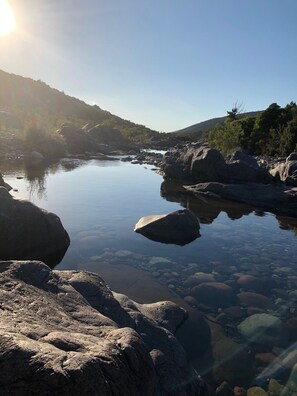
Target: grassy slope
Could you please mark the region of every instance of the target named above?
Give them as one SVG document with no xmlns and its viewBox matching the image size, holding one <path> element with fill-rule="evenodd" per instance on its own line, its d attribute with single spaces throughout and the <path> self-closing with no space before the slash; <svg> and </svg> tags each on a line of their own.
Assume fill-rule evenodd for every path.
<svg viewBox="0 0 297 396">
<path fill-rule="evenodd" d="M 82 126 L 87 123 L 97 124 L 102 123 L 119 129 L 128 137 L 141 140 L 147 140 L 158 137 L 159 133 L 143 126 L 123 119 L 114 115 L 107 111 L 103 110 L 96 105 L 92 106 L 76 98 L 67 95 L 57 90 L 50 87 L 42 81 L 35 81 L 30 78 L 26 78 L 5 72 L 0 70 L 0 111 L 5 111 L 10 113 L 16 117 L 20 122 L 22 130 L 31 125 L 36 125 L 53 131 L 66 122 L 72 122 L 78 126 Z"/>
</svg>

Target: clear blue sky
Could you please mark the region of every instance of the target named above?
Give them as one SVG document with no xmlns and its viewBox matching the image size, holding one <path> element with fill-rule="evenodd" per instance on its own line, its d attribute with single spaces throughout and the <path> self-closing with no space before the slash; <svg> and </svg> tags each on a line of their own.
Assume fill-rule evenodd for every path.
<svg viewBox="0 0 297 396">
<path fill-rule="evenodd" d="M 91 0 L 9 0 L 16 16 L 18 30 L 8 36 L 0 37 L 0 69 L 43 81 L 56 88 L 127 119 L 161 131 L 173 131 L 210 118 L 225 115 L 235 102 L 242 103 L 246 111 L 263 109 L 273 102 L 284 105 L 292 100 L 297 101 L 297 0 Z"/>
</svg>

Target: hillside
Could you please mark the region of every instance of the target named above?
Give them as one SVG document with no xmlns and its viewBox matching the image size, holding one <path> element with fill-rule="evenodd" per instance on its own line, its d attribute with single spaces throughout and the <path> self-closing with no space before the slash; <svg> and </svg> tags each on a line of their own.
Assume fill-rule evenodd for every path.
<svg viewBox="0 0 297 396">
<path fill-rule="evenodd" d="M 67 95 L 59 90 L 52 88 L 45 83 L 39 80 L 37 81 L 0 70 L 0 125 L 11 126 L 12 128 L 25 129 L 29 126 L 37 126 L 52 131 L 57 129 L 64 123 L 72 123 L 78 127 L 81 127 L 87 123 L 91 123 L 93 125 L 100 124 L 120 130 L 124 136 L 133 141 L 147 143 L 153 140 L 158 140 L 161 135 L 157 132 L 145 127 L 123 119 L 107 111 L 103 110 L 97 105 L 92 106 L 87 104 L 81 100 Z"/>
<path fill-rule="evenodd" d="M 226 116 L 222 117 L 219 117 L 210 119 L 190 126 L 173 132 L 172 133 L 173 136 L 182 137 L 187 137 L 192 138 L 196 140 L 203 139 L 208 131 L 218 125 L 223 123 L 225 121 L 226 117 Z M 248 113 L 244 113 L 240 114 L 240 117 L 244 117 L 255 116 L 260 112 L 246 112 Z"/>
</svg>

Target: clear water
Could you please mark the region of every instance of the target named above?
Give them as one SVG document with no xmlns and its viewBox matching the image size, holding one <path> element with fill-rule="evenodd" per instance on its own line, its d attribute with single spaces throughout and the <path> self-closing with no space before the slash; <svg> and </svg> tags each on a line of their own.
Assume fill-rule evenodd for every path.
<svg viewBox="0 0 297 396">
<path fill-rule="evenodd" d="M 28 199 L 37 205 L 58 215 L 70 236 L 71 244 L 63 260 L 56 268 L 61 269 L 87 269 L 100 273 L 115 290 L 126 293 L 130 289 L 132 298 L 141 302 L 156 300 L 171 297 L 164 290 L 175 291 L 180 299 L 190 294 L 190 289 L 186 284 L 188 277 L 200 271 L 213 274 L 217 281 L 236 283 L 236 279 L 242 274 L 253 274 L 278 279 L 278 287 L 282 287 L 287 296 L 297 288 L 296 219 L 280 217 L 269 213 L 264 213 L 251 207 L 220 201 L 201 201 L 176 191 L 176 186 L 163 182 L 163 178 L 152 170 L 150 166 L 136 165 L 119 161 L 100 161 L 62 160 L 61 163 L 42 168 L 27 168 L 22 164 L 1 164 L 1 171 L 5 180 L 16 190 L 10 192 L 17 198 Z M 186 246 L 171 245 L 154 242 L 133 231 L 135 225 L 142 216 L 167 213 L 181 208 L 185 206 L 195 213 L 200 221 L 200 237 Z M 267 297 L 279 304 L 279 310 L 275 314 L 286 319 L 296 316 L 296 292 L 293 299 L 276 295 Z M 156 289 L 156 283 L 161 285 L 163 292 Z M 130 273 L 129 268 L 138 270 Z M 135 288 L 135 282 L 140 284 Z M 217 314 L 212 312 L 213 318 Z"/>
<path fill-rule="evenodd" d="M 256 211 L 246 206 L 222 202 L 200 201 L 175 193 L 168 192 L 161 198 L 160 189 L 163 178 L 151 170 L 151 166 L 135 165 L 119 161 L 97 161 L 63 160 L 63 162 L 43 169 L 26 168 L 22 166 L 2 168 L 4 178 L 16 191 L 10 192 L 17 198 L 28 199 L 37 205 L 58 215 L 70 236 L 71 246 L 58 268 L 83 268 L 84 261 L 94 256 L 99 256 L 108 249 L 125 250 L 144 255 L 164 257 L 182 264 L 196 262 L 207 265 L 218 260 L 224 264 L 236 266 L 240 260 L 254 265 L 277 264 L 280 260 L 283 266 L 295 266 L 297 261 L 296 253 L 296 236 L 294 232 L 295 219 L 277 217 L 272 214 Z M 182 205 L 194 211 L 200 220 L 200 237 L 190 244 L 185 246 L 168 245 L 152 241 L 133 231 L 135 225 L 141 216 L 153 214 L 160 214 L 180 209 Z"/>
</svg>

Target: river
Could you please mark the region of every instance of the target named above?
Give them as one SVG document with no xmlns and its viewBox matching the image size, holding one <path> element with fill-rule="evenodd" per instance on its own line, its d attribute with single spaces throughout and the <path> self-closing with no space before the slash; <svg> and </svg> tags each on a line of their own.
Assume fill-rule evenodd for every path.
<svg viewBox="0 0 297 396">
<path fill-rule="evenodd" d="M 10 192 L 16 198 L 29 200 L 41 207 L 58 215 L 70 236 L 71 244 L 63 260 L 57 265 L 55 269 L 84 269 L 100 273 L 114 291 L 126 293 L 138 302 L 152 302 L 163 298 L 184 299 L 190 304 L 198 304 L 200 309 L 217 320 L 217 316 L 223 313 L 219 303 L 211 306 L 193 300 L 192 288 L 199 284 L 197 278 L 224 283 L 234 289 L 236 293 L 251 292 L 266 298 L 273 304 L 273 309 L 266 309 L 248 301 L 241 302 L 241 308 L 246 311 L 255 305 L 253 314 L 263 312 L 272 313 L 286 324 L 296 320 L 296 298 L 297 274 L 296 237 L 297 223 L 294 219 L 278 217 L 273 214 L 256 210 L 250 207 L 229 202 L 198 200 L 176 191 L 176 186 L 167 182 L 148 165 L 132 164 L 128 162 L 69 159 L 63 159 L 59 163 L 46 166 L 30 167 L 20 164 L 2 164 L 1 170 L 4 178 L 15 190 Z M 133 231 L 135 225 L 141 216 L 167 213 L 181 208 L 186 206 L 196 214 L 200 222 L 200 237 L 188 245 L 182 246 L 164 244 L 152 241 Z M 283 353 L 295 340 L 288 340 L 279 346 L 280 352 L 274 351 L 264 343 L 261 353 Z M 238 279 L 257 279 L 248 286 Z M 232 318 L 235 328 L 244 317 Z M 255 286 L 260 278 L 264 286 L 263 291 Z M 258 361 L 256 371 L 265 363 Z"/>
</svg>

